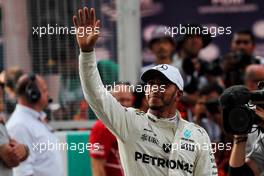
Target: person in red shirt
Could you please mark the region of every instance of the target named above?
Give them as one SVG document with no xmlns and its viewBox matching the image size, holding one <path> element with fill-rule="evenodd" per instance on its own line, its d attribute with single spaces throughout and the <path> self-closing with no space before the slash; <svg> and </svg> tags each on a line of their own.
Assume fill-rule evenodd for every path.
<svg viewBox="0 0 264 176">
<path fill-rule="evenodd" d="M 98 146 L 91 150 L 90 149 L 90 153 L 91 159 L 93 176 L 123 176 L 123 169 L 122 169 L 118 150 L 118 146 L 116 138 L 106 127 L 100 120 L 97 120 L 93 127 L 91 131 L 90 139 L 90 143 L 94 145 L 91 146 Z M 121 105 L 125 107 L 131 107 L 133 104 L 134 98 L 132 93 L 130 89 L 129 90 L 129 85 L 123 84 L 122 83 L 114 86 L 111 92 L 112 94 Z"/>
</svg>

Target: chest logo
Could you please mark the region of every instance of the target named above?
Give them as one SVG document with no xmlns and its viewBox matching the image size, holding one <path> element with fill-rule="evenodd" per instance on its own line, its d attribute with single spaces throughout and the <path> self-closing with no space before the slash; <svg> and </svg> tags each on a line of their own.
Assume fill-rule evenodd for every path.
<svg viewBox="0 0 264 176">
<path fill-rule="evenodd" d="M 164 152 L 167 153 L 169 153 L 171 151 L 172 145 L 168 143 L 164 143 L 162 147 Z"/>
<path fill-rule="evenodd" d="M 145 142 L 145 141 L 155 144 L 159 145 L 159 143 L 158 139 L 157 139 L 154 137 L 147 134 L 142 134 L 141 139 L 141 140 Z"/>
<path fill-rule="evenodd" d="M 189 139 L 191 136 L 191 131 L 189 130 L 185 130 L 183 134 L 184 138 Z"/>
</svg>

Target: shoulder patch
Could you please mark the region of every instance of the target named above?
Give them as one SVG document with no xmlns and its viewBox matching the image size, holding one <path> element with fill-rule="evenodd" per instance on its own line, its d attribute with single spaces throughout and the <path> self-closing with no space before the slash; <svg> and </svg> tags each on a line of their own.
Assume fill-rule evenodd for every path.
<svg viewBox="0 0 264 176">
<path fill-rule="evenodd" d="M 196 126 L 196 130 L 202 135 L 204 135 L 205 131 L 202 127 L 194 123 L 192 123 L 195 128 Z"/>
<path fill-rule="evenodd" d="M 146 113 L 145 112 L 140 110 L 141 109 L 135 109 L 136 114 L 139 115 L 145 115 Z"/>
<path fill-rule="evenodd" d="M 205 131 L 200 128 L 197 128 L 197 131 L 201 133 L 203 136 L 205 132 L 203 132 Z"/>
<path fill-rule="evenodd" d="M 203 128 L 200 126 L 192 122 L 189 122 L 184 120 L 185 124 L 189 126 L 190 130 L 191 128 L 193 132 L 194 130 L 199 132 L 199 134 L 204 135 L 204 133 L 206 133 L 204 129 L 205 128 Z"/>
</svg>

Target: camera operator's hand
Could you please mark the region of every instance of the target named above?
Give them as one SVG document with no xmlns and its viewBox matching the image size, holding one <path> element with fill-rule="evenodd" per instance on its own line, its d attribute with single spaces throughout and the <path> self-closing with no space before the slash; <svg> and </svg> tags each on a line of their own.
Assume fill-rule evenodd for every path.
<svg viewBox="0 0 264 176">
<path fill-rule="evenodd" d="M 96 42 L 99 36 L 99 34 L 98 32 L 100 28 L 100 21 L 96 19 L 95 11 L 93 8 L 89 9 L 86 7 L 82 9 L 79 9 L 78 12 L 78 18 L 77 16 L 73 16 L 73 20 L 74 26 L 75 26 L 77 31 L 76 34 L 77 41 L 80 48 L 82 52 L 88 52 L 93 51 Z M 91 31 L 92 28 L 92 33 Z M 86 32 L 89 31 L 88 33 Z"/>
</svg>

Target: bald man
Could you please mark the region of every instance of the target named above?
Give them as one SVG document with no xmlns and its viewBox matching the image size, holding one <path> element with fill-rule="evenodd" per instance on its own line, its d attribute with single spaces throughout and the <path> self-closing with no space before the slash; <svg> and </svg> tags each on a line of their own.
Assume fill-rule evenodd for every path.
<svg viewBox="0 0 264 176">
<path fill-rule="evenodd" d="M 55 145 L 58 141 L 56 137 L 50 130 L 43 121 L 43 109 L 48 105 L 49 95 L 47 87 L 45 80 L 41 76 L 32 74 L 25 74 L 19 78 L 16 86 L 17 104 L 15 110 L 11 116 L 7 124 L 7 128 L 10 136 L 19 142 L 25 144 L 29 147 L 30 153 L 28 158 L 17 167 L 14 170 L 14 176 L 64 176 L 62 159 L 60 155 L 60 151 L 55 149 L 50 148 L 46 147 L 51 144 Z"/>
<path fill-rule="evenodd" d="M 257 90 L 258 88 L 258 82 L 264 80 L 264 65 L 253 64 L 246 67 L 246 69 L 244 81 L 245 86 L 251 91 Z M 248 135 L 248 139 L 246 145 L 246 153 L 249 153 L 254 145 L 258 137 L 258 132 L 256 131 L 252 133 L 249 133 Z"/>
<path fill-rule="evenodd" d="M 248 89 L 252 91 L 255 90 L 259 89 L 258 88 L 257 86 L 259 81 L 263 81 L 264 79 L 264 65 L 252 64 L 253 65 L 249 65 L 246 69 L 245 78 L 245 84 Z"/>
<path fill-rule="evenodd" d="M 264 139 L 264 135 L 263 133 L 259 135 L 255 129 L 255 132 L 247 134 L 248 135 L 235 136 L 234 140 L 234 144 L 231 155 L 229 163 L 230 167 L 229 176 L 238 175 L 242 175 L 242 173 L 248 176 L 255 175 L 260 175 L 260 173 L 264 173 L 263 161 L 263 154 L 264 148 L 263 143 Z M 247 66 L 245 74 L 245 84 L 247 88 L 251 91 L 257 90 L 258 88 L 257 86 L 259 81 L 264 81 L 264 65 L 259 65 L 253 64 L 248 66 Z M 257 108 L 256 112 L 264 121 L 264 110 L 260 108 Z M 264 122 L 258 125 L 264 128 Z"/>
</svg>

